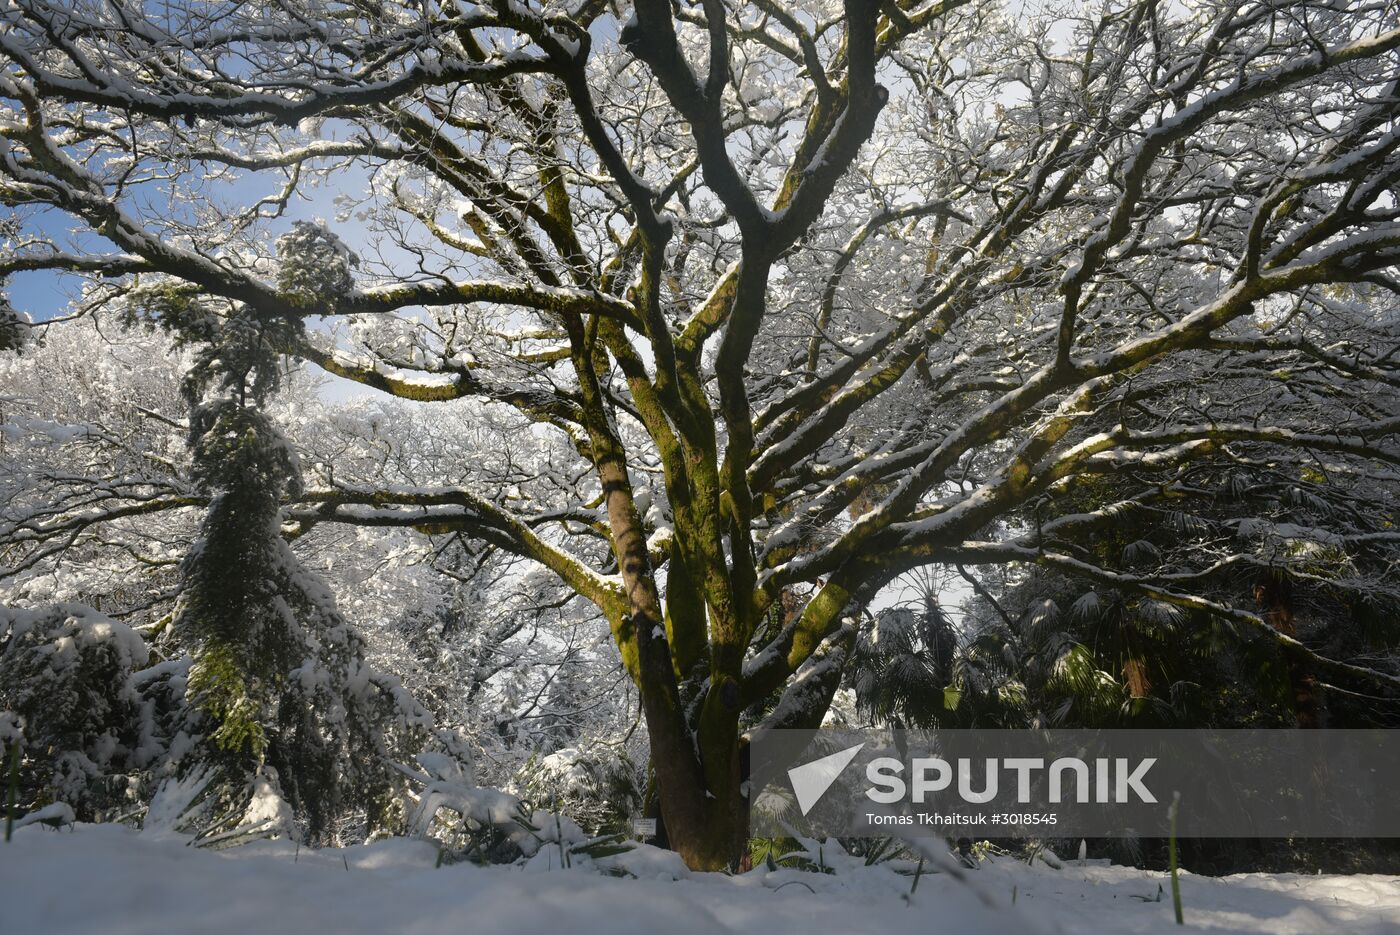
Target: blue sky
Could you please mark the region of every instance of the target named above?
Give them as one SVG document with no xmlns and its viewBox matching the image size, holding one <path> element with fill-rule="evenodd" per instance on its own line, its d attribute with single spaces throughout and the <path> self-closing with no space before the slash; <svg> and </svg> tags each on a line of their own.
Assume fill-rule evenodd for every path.
<svg viewBox="0 0 1400 935">
<path fill-rule="evenodd" d="M 30 271 L 12 274 L 5 288 L 13 306 L 29 315 L 34 322 L 46 321 L 66 313 L 71 299 L 81 290 L 82 276 L 46 271 Z M 88 233 L 72 234 L 73 229 L 82 229 L 83 223 L 58 210 L 25 208 L 24 233 L 45 236 L 78 252 L 102 254 L 119 252 L 104 238 Z M 292 199 L 284 216 L 270 223 L 271 238 L 289 227 L 293 221 L 334 215 L 331 206 L 336 190 L 307 188 L 304 198 Z M 227 185 L 226 200 L 249 203 L 276 184 L 269 174 L 260 179 L 252 174 Z M 347 241 L 356 247 L 354 232 L 338 231 Z"/>
</svg>

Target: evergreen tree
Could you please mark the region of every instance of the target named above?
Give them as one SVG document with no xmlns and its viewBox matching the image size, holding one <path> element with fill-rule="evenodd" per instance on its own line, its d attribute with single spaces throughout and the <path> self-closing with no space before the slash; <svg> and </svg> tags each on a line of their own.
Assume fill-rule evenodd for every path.
<svg viewBox="0 0 1400 935">
<path fill-rule="evenodd" d="M 181 776 L 200 775 L 207 783 L 197 816 L 206 834 L 219 836 L 283 831 L 285 809 L 267 804 L 283 798 L 311 842 L 338 839 L 341 820 L 353 820 L 358 834 L 397 824 L 403 777 L 394 765 L 425 745 L 433 719 L 394 678 L 374 671 L 366 664 L 364 641 L 337 612 L 329 589 L 301 565 L 282 535 L 281 503 L 301 491 L 300 468 L 293 447 L 261 408 L 279 384 L 278 351 L 303 328 L 294 308 L 309 294 L 349 288 L 349 256 L 330 233 L 303 224 L 278 243 L 285 256 L 279 284 L 289 297 L 286 314 L 259 314 L 237 303 L 217 304 L 192 291 L 161 286 L 140 297 L 139 310 L 198 350 L 184 389 L 191 408 L 189 441 L 193 481 L 210 499 L 198 539 L 181 565 L 181 594 L 173 616 L 174 632 L 193 657 L 187 684 L 191 733 L 202 737 L 198 750 L 179 767 Z"/>
<path fill-rule="evenodd" d="M 337 613 L 327 587 L 303 569 L 280 533 L 280 498 L 298 483 L 295 455 L 265 414 L 227 398 L 201 405 L 191 419 L 195 475 L 212 496 L 200 539 L 182 565 L 183 589 L 173 622 L 178 636 L 190 645 L 193 657 L 188 686 L 191 703 L 207 721 L 208 756 L 219 778 L 217 826 L 239 817 L 258 779 L 281 791 L 315 842 L 336 836 L 335 820 L 351 810 L 363 810 L 370 829 L 389 823 L 400 782 L 390 763 L 408 758 L 414 743 L 421 745 L 432 720 L 393 679 L 371 670 L 364 661 L 364 642 Z"/>
<path fill-rule="evenodd" d="M 4 280 L 0 277 L 0 352 L 21 351 L 29 337 L 29 323 L 26 317 L 13 306 L 3 289 Z"/>
</svg>

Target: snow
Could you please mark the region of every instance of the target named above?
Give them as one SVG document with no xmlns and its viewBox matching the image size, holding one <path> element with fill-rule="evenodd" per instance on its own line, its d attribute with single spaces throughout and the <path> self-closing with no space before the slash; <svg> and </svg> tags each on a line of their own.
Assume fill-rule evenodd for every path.
<svg viewBox="0 0 1400 935">
<path fill-rule="evenodd" d="M 242 834 L 265 833 L 274 829 L 288 829 L 294 826 L 294 816 L 290 805 L 282 798 L 275 784 L 276 774 L 271 767 L 266 767 L 254 778 L 252 796 L 239 825 L 231 834 Z"/>
<path fill-rule="evenodd" d="M 50 627 L 51 631 L 41 638 L 49 641 L 41 650 L 48 656 L 53 669 L 62 669 L 79 662 L 79 649 L 89 649 L 101 645 L 109 646 L 124 669 L 137 668 L 149 659 L 150 651 L 141 635 L 130 627 L 82 604 L 74 603 L 61 603 L 47 607 L 28 609 L 0 605 L 0 638 L 16 638 L 39 626 Z"/>
<path fill-rule="evenodd" d="M 436 813 L 441 809 L 456 811 L 475 826 L 495 825 L 508 833 L 513 828 L 520 832 L 521 844 L 525 844 L 527 836 L 522 828 L 515 828 L 514 821 L 522 802 L 516 797 L 496 789 L 477 787 L 464 782 L 437 781 L 427 784 L 412 823 L 422 834 L 427 832 Z"/>
<path fill-rule="evenodd" d="M 140 833 L 118 825 L 80 825 L 63 832 L 37 825 L 16 830 L 12 844 L 0 846 L 0 899 L 8 932 L 128 934 L 197 929 L 210 935 L 244 935 L 248 932 L 429 933 L 470 930 L 475 935 L 567 931 L 601 935 L 763 932 L 767 935 L 821 935 L 825 933 L 1069 933 L 1089 930 L 1128 933 L 1210 932 L 1285 935 L 1333 931 L 1380 935 L 1400 930 L 1400 877 L 1243 874 L 1219 879 L 1181 874 L 1186 928 L 1174 924 L 1166 874 L 1071 860 L 1058 869 L 999 857 L 983 862 L 963 879 L 926 869 L 911 897 L 911 880 L 888 863 L 869 867 L 834 846 L 824 854 L 829 874 L 761 867 L 737 876 L 689 873 L 672 853 L 645 846 L 615 858 L 577 858 L 561 870 L 556 849 L 545 847 L 524 868 L 437 865 L 438 851 L 430 841 L 396 838 L 341 850 L 307 851 L 285 841 L 262 841 L 217 851 L 189 847 L 181 835 Z"/>
<path fill-rule="evenodd" d="M 197 772 L 184 778 L 173 777 L 165 780 L 158 789 L 148 808 L 143 825 L 143 834 L 148 838 L 155 838 L 165 835 L 175 835 L 182 824 L 183 818 L 207 784 L 210 777 L 207 772 Z"/>
<path fill-rule="evenodd" d="M 61 802 L 55 802 L 35 811 L 25 815 L 14 822 L 14 828 L 18 829 L 37 824 L 44 823 L 56 826 L 63 825 L 71 825 L 75 819 L 75 815 L 71 807 Z"/>
</svg>

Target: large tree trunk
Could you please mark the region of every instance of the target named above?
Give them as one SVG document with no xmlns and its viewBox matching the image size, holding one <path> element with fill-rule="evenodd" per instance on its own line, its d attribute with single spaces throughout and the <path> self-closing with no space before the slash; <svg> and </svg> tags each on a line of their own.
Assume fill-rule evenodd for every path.
<svg viewBox="0 0 1400 935">
<path fill-rule="evenodd" d="M 696 783 L 690 770 L 675 769 L 676 757 L 657 756 L 655 752 L 660 808 L 669 846 L 682 856 L 688 867 L 695 870 L 720 871 L 734 869 L 742 859 L 748 837 L 747 812 L 741 790 L 737 730 L 731 738 L 732 747 L 728 754 L 718 757 L 732 764 L 732 772 L 718 788 L 713 780 Z"/>
<path fill-rule="evenodd" d="M 650 739 L 652 780 L 646 805 L 648 813 L 658 818 L 658 843 L 679 853 L 691 869 L 720 871 L 734 868 L 742 858 L 748 835 L 746 803 L 740 791 L 743 781 L 737 718 L 696 733 L 687 727 L 678 709 L 648 701 L 643 688 L 643 704 Z M 658 687 L 644 675 L 643 679 L 656 694 Z"/>
<path fill-rule="evenodd" d="M 652 751 L 661 820 L 669 847 L 678 852 L 693 870 L 726 870 L 744 866 L 750 829 L 750 795 L 744 794 L 743 785 L 751 776 L 748 737 L 739 730 L 739 694 L 733 682 L 722 682 L 718 690 L 712 685 L 703 703 L 699 734 L 683 733 L 683 748 L 668 755 L 670 732 L 663 743 L 652 733 Z M 788 692 L 761 726 L 765 729 L 818 730 L 841 682 L 845 661 L 857 634 L 852 626 L 840 629 L 808 658 L 802 677 L 789 684 Z M 702 768 L 695 772 L 684 767 L 699 750 Z"/>
<path fill-rule="evenodd" d="M 669 844 L 693 870 L 726 870 L 736 865 L 748 834 L 741 795 L 738 732 L 740 690 L 736 680 L 712 672 L 696 725 L 690 724 L 676 674 L 677 661 L 667 634 L 668 623 L 646 550 L 645 539 L 619 461 L 601 466 L 614 540 L 626 592 L 628 612 L 615 626 L 622 645 L 636 645 L 636 656 L 629 667 L 638 685 L 648 733 L 660 809 Z"/>
</svg>

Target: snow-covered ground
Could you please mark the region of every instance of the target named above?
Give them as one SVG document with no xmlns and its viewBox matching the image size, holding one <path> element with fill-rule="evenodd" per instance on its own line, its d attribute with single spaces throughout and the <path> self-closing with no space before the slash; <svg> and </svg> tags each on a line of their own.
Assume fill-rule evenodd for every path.
<svg viewBox="0 0 1400 935">
<path fill-rule="evenodd" d="M 1176 932 L 1165 874 L 1071 862 L 1059 870 L 1002 859 L 985 862 L 962 883 L 946 873 L 923 876 L 911 897 L 910 879 L 885 866 L 865 868 L 859 860 L 835 858 L 836 874 L 759 870 L 737 877 L 686 874 L 669 853 L 644 847 L 620 860 L 638 879 L 608 877 L 586 863 L 563 871 L 547 849 L 523 868 L 480 868 L 463 864 L 435 868 L 437 851 L 427 842 L 399 839 L 356 848 L 310 852 L 279 841 L 214 852 L 187 847 L 181 838 L 148 836 L 117 826 L 80 826 L 69 832 L 34 826 L 19 830 L 9 845 L 0 844 L 0 930 L 17 935 L 60 933 L 100 935 L 299 933 L 303 935 L 368 935 L 469 932 L 475 935 L 570 932 L 585 935 L 681 935 L 734 932 L 804 935 L 829 933 Z M 1251 875 L 1220 878 L 1184 876 L 1182 886 L 1188 930 L 1221 933 L 1400 933 L 1400 877 Z"/>
</svg>

